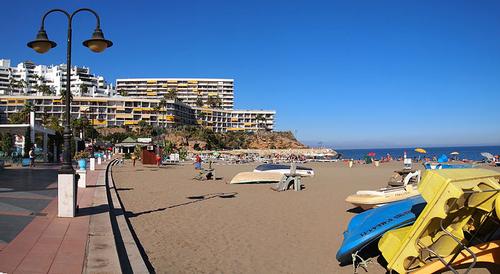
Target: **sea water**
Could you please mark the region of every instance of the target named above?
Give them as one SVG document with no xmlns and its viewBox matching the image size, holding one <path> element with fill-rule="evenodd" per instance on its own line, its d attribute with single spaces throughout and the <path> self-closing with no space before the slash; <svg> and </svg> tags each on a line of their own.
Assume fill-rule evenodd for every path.
<svg viewBox="0 0 500 274">
<path fill-rule="evenodd" d="M 456 156 L 457 159 L 465 159 L 477 161 L 484 159 L 484 157 L 480 154 L 483 152 L 488 152 L 494 155 L 500 155 L 500 146 L 465 146 L 461 147 L 422 147 L 426 150 L 427 154 L 422 154 L 415 152 L 415 148 L 388 148 L 366 149 L 335 149 L 335 151 L 342 154 L 343 159 L 363 159 L 368 153 L 373 152 L 376 154 L 375 158 L 379 159 L 386 156 L 389 154 L 394 158 L 403 157 L 405 151 L 408 158 L 422 158 L 426 157 L 431 159 L 434 157 L 438 158 L 443 154 L 447 155 L 450 158 L 455 157 L 449 153 L 455 152 L 459 152 L 460 154 Z"/>
</svg>

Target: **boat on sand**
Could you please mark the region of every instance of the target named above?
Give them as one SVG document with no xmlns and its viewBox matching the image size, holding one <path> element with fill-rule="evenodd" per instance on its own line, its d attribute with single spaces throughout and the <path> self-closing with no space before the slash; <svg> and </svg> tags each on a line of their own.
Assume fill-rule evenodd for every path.
<svg viewBox="0 0 500 274">
<path fill-rule="evenodd" d="M 364 210 L 367 210 L 375 207 L 379 207 L 393 202 L 399 201 L 413 197 L 419 195 L 416 185 L 409 185 L 405 186 L 399 187 L 382 188 L 378 190 L 373 191 L 369 190 L 359 191 L 354 194 L 347 197 L 345 201 L 361 208 Z"/>
<path fill-rule="evenodd" d="M 336 255 L 336 259 L 342 264 L 351 263 L 353 254 L 362 255 L 357 253 L 362 251 L 366 247 L 380 238 L 387 231 L 412 224 L 425 206 L 426 201 L 419 195 L 403 201 L 395 202 L 383 207 L 363 212 L 353 217 L 349 223 L 346 230 L 343 234 L 344 240 Z"/>
<path fill-rule="evenodd" d="M 402 186 L 391 187 L 387 187 L 376 190 L 364 190 L 358 191 L 354 194 L 347 197 L 345 201 L 361 208 L 364 210 L 370 209 L 376 207 L 382 206 L 386 204 L 410 198 L 419 195 L 419 193 L 417 189 L 417 185 L 420 180 L 420 171 L 417 170 L 416 172 L 408 174 L 405 178 Z M 410 183 L 412 182 L 411 178 L 413 178 L 416 177 L 415 183 Z"/>
<path fill-rule="evenodd" d="M 281 173 L 275 172 L 241 172 L 234 176 L 233 178 L 230 182 L 230 184 L 245 184 L 266 183 L 275 183 L 279 182 L 284 179 L 286 175 Z"/>
<path fill-rule="evenodd" d="M 254 169 L 254 172 L 275 172 L 285 174 L 289 174 L 291 173 L 290 168 L 291 170 L 291 165 L 275 164 L 261 164 Z M 314 176 L 314 170 L 311 168 L 301 166 L 297 166 L 295 172 L 300 175 L 304 177 L 310 177 Z"/>
</svg>

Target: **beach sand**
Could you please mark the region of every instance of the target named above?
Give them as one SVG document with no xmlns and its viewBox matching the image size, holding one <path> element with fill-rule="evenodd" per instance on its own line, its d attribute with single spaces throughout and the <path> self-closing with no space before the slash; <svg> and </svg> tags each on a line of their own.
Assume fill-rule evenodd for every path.
<svg viewBox="0 0 500 274">
<path fill-rule="evenodd" d="M 303 179 L 305 190 L 298 192 L 293 191 L 279 192 L 272 191 L 269 184 L 249 185 L 226 185 L 237 172 L 254 170 L 255 164 L 235 165 L 214 165 L 216 176 L 223 179 L 214 181 L 199 181 L 191 179 L 197 174 L 191 164 L 163 167 L 143 166 L 139 163 L 134 169 L 129 162 L 122 167 L 113 167 L 113 177 L 132 225 L 152 265 L 158 273 L 353 273 L 352 265 L 340 266 L 334 257 L 342 241 L 342 234 L 354 213 L 348 211 L 354 207 L 343 200 L 357 190 L 385 187 L 394 170 L 402 169 L 402 162 L 390 162 L 378 166 L 359 164 L 350 169 L 343 163 L 316 163 L 304 165 L 315 168 L 316 177 Z M 385 268 L 375 258 L 368 266 L 369 273 L 385 273 Z M 230 197 L 218 197 L 222 193 Z"/>
</svg>

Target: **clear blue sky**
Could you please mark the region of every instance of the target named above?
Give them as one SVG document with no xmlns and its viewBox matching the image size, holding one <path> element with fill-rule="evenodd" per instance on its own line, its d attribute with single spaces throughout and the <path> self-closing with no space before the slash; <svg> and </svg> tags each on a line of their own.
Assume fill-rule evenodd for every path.
<svg viewBox="0 0 500 274">
<path fill-rule="evenodd" d="M 65 21 L 61 15 L 48 17 L 46 28 L 50 38 L 60 45 L 46 55 L 37 55 L 24 45 L 33 39 L 38 29 L 41 16 L 47 9 L 59 7 L 71 10 L 81 7 L 94 8 L 101 15 L 103 33 L 116 44 L 103 54 L 96 55 L 80 45 L 91 34 L 94 26 L 92 15 L 82 14 L 75 19 L 73 64 L 88 66 L 111 81 L 125 77 L 226 77 L 235 79 L 236 108 L 276 109 L 277 113 L 277 129 L 294 131 L 301 140 L 313 144 L 320 142 L 340 148 L 488 144 L 500 144 L 500 1 L 347 1 L 216 1 L 55 1 L 17 1 L 2 2 L 0 58 L 10 58 L 15 63 L 26 60 L 44 64 L 65 63 Z"/>
</svg>

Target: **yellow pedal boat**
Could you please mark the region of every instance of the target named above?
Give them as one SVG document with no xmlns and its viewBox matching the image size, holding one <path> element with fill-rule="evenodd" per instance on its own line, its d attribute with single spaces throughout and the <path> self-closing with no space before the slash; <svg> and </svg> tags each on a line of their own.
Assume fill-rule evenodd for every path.
<svg viewBox="0 0 500 274">
<path fill-rule="evenodd" d="M 420 193 L 426 201 L 427 205 L 412 226 L 396 229 L 385 233 L 379 242 L 378 247 L 386 261 L 388 270 L 403 273 L 414 271 L 428 263 L 430 259 L 439 257 L 444 258 L 459 251 L 461 247 L 468 245 L 468 235 L 474 235 L 477 231 L 485 232 L 479 227 L 494 229 L 498 229 L 498 225 L 490 225 L 491 219 L 500 198 L 500 173 L 491 170 L 481 169 L 444 169 L 442 170 L 430 170 L 425 173 L 418 189 Z"/>
</svg>

